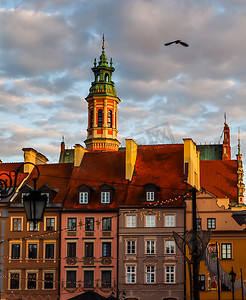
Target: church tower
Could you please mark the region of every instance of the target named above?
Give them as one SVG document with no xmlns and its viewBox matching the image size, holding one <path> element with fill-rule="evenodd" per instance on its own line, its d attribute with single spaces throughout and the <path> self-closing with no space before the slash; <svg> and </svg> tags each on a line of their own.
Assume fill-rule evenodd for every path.
<svg viewBox="0 0 246 300">
<path fill-rule="evenodd" d="M 112 75 L 114 71 L 113 63 L 111 58 L 109 67 L 105 53 L 104 38 L 103 35 L 103 40 L 102 53 L 100 57 L 100 60 L 97 65 L 96 58 L 92 70 L 94 74 L 94 80 L 91 85 L 89 95 L 85 99 L 88 104 L 88 119 L 87 138 L 85 142 L 87 150 L 112 151 L 117 151 L 120 144 L 117 138 L 117 106 L 120 100 L 117 96 L 112 79 Z"/>
<path fill-rule="evenodd" d="M 226 122 L 226 113 L 225 115 L 224 132 L 223 149 L 222 161 L 223 160 L 231 160 L 231 154 L 230 137 L 230 130 L 228 124 Z"/>
</svg>

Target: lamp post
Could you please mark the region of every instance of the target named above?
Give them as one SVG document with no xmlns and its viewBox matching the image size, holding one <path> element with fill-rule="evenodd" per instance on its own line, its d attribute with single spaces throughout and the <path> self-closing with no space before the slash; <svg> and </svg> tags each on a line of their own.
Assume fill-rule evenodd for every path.
<svg viewBox="0 0 246 300">
<path fill-rule="evenodd" d="M 7 198 L 12 196 L 15 192 L 17 185 L 17 178 L 20 171 L 24 164 L 32 164 L 36 168 L 37 172 L 37 177 L 33 177 L 34 185 L 34 190 L 30 191 L 29 195 L 23 196 L 23 203 L 27 219 L 29 221 L 36 223 L 42 220 L 47 201 L 47 196 L 40 191 L 36 189 L 36 184 L 39 177 L 39 169 L 35 164 L 28 162 L 21 164 L 17 170 L 18 171 L 12 171 L 8 173 L 4 173 L 0 174 L 0 198 Z"/>
<path fill-rule="evenodd" d="M 230 278 L 230 280 L 232 284 L 232 300 L 234 300 L 234 286 L 236 275 L 236 274 L 233 270 L 233 266 L 230 273 L 229 272 Z"/>
</svg>

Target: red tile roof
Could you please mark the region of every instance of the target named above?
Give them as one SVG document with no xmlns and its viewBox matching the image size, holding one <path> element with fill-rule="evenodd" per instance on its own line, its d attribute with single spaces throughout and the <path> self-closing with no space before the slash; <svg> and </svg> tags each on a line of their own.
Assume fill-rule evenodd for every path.
<svg viewBox="0 0 246 300">
<path fill-rule="evenodd" d="M 200 161 L 201 186 L 216 196 L 220 198 L 228 197 L 232 202 L 237 202 L 237 161 L 235 160 L 226 161 L 218 160 L 212 160 L 208 161 Z"/>
<path fill-rule="evenodd" d="M 7 178 L 3 173 L 7 173 L 8 175 L 11 171 L 15 171 L 15 173 L 18 169 L 22 164 L 23 163 L 0 163 L 0 178 L 4 180 Z M 23 172 L 23 167 L 21 167 L 18 174 L 17 179 L 17 186 L 21 183 L 23 179 L 27 177 L 28 174 L 24 173 Z M 12 175 L 12 179 L 14 178 Z"/>
<path fill-rule="evenodd" d="M 149 204 L 145 199 L 144 185 L 150 183 L 157 185 L 161 189 L 157 197 L 160 201 L 184 195 L 189 187 L 184 183 L 183 164 L 183 145 L 158 145 L 154 146 L 138 146 L 138 152 L 134 174 L 131 182 L 125 181 L 125 151 L 111 152 L 89 152 L 85 154 L 80 168 L 74 168 L 69 185 L 69 192 L 64 203 L 64 209 L 93 209 L 100 210 L 109 209 L 107 210 L 115 209 L 119 206 L 139 206 Z M 100 204 L 100 186 L 106 183 L 115 189 L 113 203 L 108 205 Z M 91 200 L 88 205 L 78 204 L 79 196 L 78 187 L 84 184 L 93 188 Z M 182 197 L 177 200 L 166 202 L 166 205 L 170 205 L 179 206 L 183 204 Z"/>
</svg>

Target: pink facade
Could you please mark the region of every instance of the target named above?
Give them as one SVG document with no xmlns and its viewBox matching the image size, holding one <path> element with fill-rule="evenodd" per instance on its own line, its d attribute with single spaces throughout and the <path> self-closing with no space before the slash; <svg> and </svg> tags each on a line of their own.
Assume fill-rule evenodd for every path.
<svg viewBox="0 0 246 300">
<path fill-rule="evenodd" d="M 113 212 L 91 212 L 63 212 L 61 218 L 61 273 L 60 282 L 61 280 L 60 295 L 61 299 L 69 299 L 86 291 L 92 290 L 106 297 L 112 294 L 116 296 L 117 278 L 117 213 Z"/>
</svg>

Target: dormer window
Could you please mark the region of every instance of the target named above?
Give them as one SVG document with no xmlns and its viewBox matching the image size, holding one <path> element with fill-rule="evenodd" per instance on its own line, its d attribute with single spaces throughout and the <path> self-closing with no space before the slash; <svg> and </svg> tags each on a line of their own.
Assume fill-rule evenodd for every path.
<svg viewBox="0 0 246 300">
<path fill-rule="evenodd" d="M 152 190 L 151 192 L 146 192 L 146 200 L 149 201 L 154 201 L 155 199 L 154 200 L 155 196 L 154 198 L 155 194 Z"/>
<path fill-rule="evenodd" d="M 145 194 L 145 199 L 143 201 L 151 202 L 153 201 L 157 201 L 159 189 L 159 187 L 154 184 L 150 183 L 149 183 L 144 186 Z"/>
<path fill-rule="evenodd" d="M 109 204 L 110 202 L 110 192 L 101 192 L 101 203 L 105 204 Z"/>
<path fill-rule="evenodd" d="M 88 204 L 88 192 L 80 192 L 79 201 L 80 204 Z"/>
<path fill-rule="evenodd" d="M 78 187 L 79 194 L 78 192 L 78 200 L 79 204 L 84 205 L 89 204 L 91 195 L 92 191 L 93 193 L 93 188 L 90 187 L 84 184 Z"/>
</svg>

